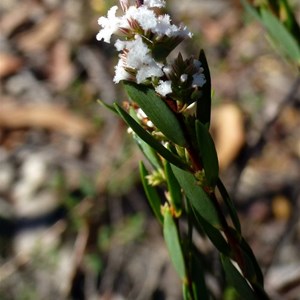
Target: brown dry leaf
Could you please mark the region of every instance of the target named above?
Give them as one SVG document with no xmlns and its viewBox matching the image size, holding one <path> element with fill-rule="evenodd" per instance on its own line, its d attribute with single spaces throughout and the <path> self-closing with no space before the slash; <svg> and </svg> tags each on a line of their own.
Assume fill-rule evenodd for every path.
<svg viewBox="0 0 300 300">
<path fill-rule="evenodd" d="M 0 30 L 1 34 L 5 36 L 9 36 L 14 30 L 28 19 L 31 11 L 32 11 L 32 6 L 33 4 L 30 0 L 29 4 L 28 1 L 23 1 L 19 3 L 18 4 L 18 9 L 14 9 L 1 16 L 0 23 Z"/>
<path fill-rule="evenodd" d="M 30 52 L 41 51 L 47 49 L 49 45 L 55 41 L 60 34 L 62 24 L 62 20 L 63 14 L 60 12 L 54 12 L 51 14 L 40 23 L 38 24 L 32 29 L 19 35 L 16 39 L 19 48 L 25 52 Z"/>
<path fill-rule="evenodd" d="M 74 77 L 75 73 L 75 68 L 71 61 L 71 48 L 69 44 L 66 40 L 59 40 L 54 46 L 51 52 L 50 57 L 51 62 L 49 65 L 49 79 L 55 86 L 57 90 L 62 90 L 66 88 L 70 83 Z"/>
<path fill-rule="evenodd" d="M 219 159 L 220 169 L 223 170 L 227 168 L 232 162 L 235 159 L 245 142 L 245 137 L 244 122 L 243 115 L 241 111 L 236 105 L 232 104 L 224 104 L 219 106 L 213 110 L 213 130 L 215 137 L 215 142 Z"/>
<path fill-rule="evenodd" d="M 18 71 L 22 65 L 23 63 L 22 59 L 16 56 L 6 53 L 1 53 L 0 51 L 0 78 L 2 78 L 6 76 L 14 73 Z"/>
<path fill-rule="evenodd" d="M 0 116 L 0 129 L 1 127 L 13 129 L 32 127 L 42 128 L 63 133 L 78 138 L 83 138 L 94 133 L 94 127 L 90 122 L 74 114 L 65 108 L 55 105 L 21 105 L 7 102 L 3 102 L 0 98 L 1 103 Z"/>
</svg>

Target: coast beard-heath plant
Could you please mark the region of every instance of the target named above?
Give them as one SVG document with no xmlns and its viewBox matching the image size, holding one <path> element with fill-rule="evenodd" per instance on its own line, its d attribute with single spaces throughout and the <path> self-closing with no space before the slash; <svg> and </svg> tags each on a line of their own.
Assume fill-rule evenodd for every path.
<svg viewBox="0 0 300 300">
<path fill-rule="evenodd" d="M 239 219 L 233 204 L 219 177 L 218 159 L 213 140 L 209 132 L 211 103 L 211 87 L 209 69 L 202 49 L 198 58 L 193 57 L 185 58 L 180 53 L 172 60 L 169 54 L 183 41 L 193 36 L 185 25 L 175 25 L 169 15 L 164 13 L 166 3 L 162 0 L 150 0 L 138 1 L 120 0 L 120 6 L 110 8 L 106 17 L 100 17 L 98 22 L 101 27 L 96 39 L 108 43 L 113 43 L 119 54 L 119 60 L 115 68 L 114 83 L 122 82 L 129 98 L 122 108 L 117 102 L 112 106 L 102 103 L 107 107 L 122 117 L 140 148 L 151 165 L 152 171 L 148 171 L 141 161 L 140 166 L 141 177 L 147 198 L 155 215 L 162 226 L 164 236 L 171 260 L 182 282 L 184 300 L 209 299 L 219 297 L 206 286 L 206 275 L 213 271 L 204 267 L 205 257 L 195 245 L 193 237 L 197 234 L 209 238 L 220 255 L 220 260 L 229 286 L 235 289 L 242 299 L 269 299 L 263 288 L 263 276 L 250 247 L 242 237 Z M 158 188 L 165 191 L 163 196 L 158 192 Z"/>
</svg>

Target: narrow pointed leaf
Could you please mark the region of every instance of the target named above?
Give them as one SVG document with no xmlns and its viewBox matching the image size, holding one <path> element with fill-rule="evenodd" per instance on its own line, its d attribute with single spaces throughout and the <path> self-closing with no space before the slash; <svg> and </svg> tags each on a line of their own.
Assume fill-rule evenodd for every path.
<svg viewBox="0 0 300 300">
<path fill-rule="evenodd" d="M 214 187 L 218 179 L 219 170 L 219 166 L 217 154 L 214 143 L 210 134 L 208 130 L 205 125 L 203 125 L 200 121 L 196 120 L 196 133 L 198 145 L 201 154 L 203 165 L 205 172 L 206 178 L 210 186 Z"/>
<path fill-rule="evenodd" d="M 198 185 L 196 180 L 194 176 L 190 173 L 179 168 L 173 165 L 170 165 L 176 178 L 183 190 L 190 202 L 192 206 L 197 212 L 200 216 L 204 218 L 207 222 L 216 227 L 220 227 L 220 223 L 219 220 L 218 215 L 213 204 L 211 200 L 202 188 Z"/>
<path fill-rule="evenodd" d="M 176 165 L 181 168 L 186 168 L 186 165 L 182 162 L 180 158 L 171 152 L 167 149 L 150 134 L 142 128 L 142 126 L 135 121 L 131 116 L 116 103 L 115 102 L 114 106 L 119 114 L 131 129 L 143 140 L 147 143 L 159 153 L 160 155 L 173 164 Z"/>
<path fill-rule="evenodd" d="M 145 156 L 151 164 L 155 169 L 159 169 L 162 168 L 162 164 L 156 151 L 148 144 L 142 140 L 139 136 L 135 135 L 134 134 L 134 138 L 139 147 Z"/>
<path fill-rule="evenodd" d="M 231 199 L 227 192 L 225 187 L 220 179 L 218 179 L 217 184 L 218 189 L 222 197 L 227 208 L 233 224 L 238 233 L 241 234 L 241 227 L 239 219 L 234 204 Z"/>
<path fill-rule="evenodd" d="M 104 102 L 103 100 L 98 99 L 97 102 L 102 106 L 103 106 L 111 111 L 116 114 L 118 114 L 114 106 Z"/>
<path fill-rule="evenodd" d="M 224 254 L 228 256 L 230 255 L 230 248 L 228 244 L 222 235 L 219 230 L 214 227 L 203 218 L 194 208 L 193 210 L 195 217 L 202 229 L 216 248 L 217 248 L 219 252 Z"/>
<path fill-rule="evenodd" d="M 181 246 L 177 227 L 169 209 L 165 209 L 163 217 L 164 217 L 164 223 L 163 230 L 164 236 L 171 260 L 174 266 L 176 271 L 183 282 L 185 282 L 186 278 L 185 269 L 185 264 Z"/>
<path fill-rule="evenodd" d="M 229 282 L 236 290 L 240 296 L 243 300 L 257 300 L 257 298 L 253 291 L 249 285 L 246 280 L 235 267 L 232 263 L 229 258 L 223 255 L 221 255 L 221 259 L 222 263 L 225 273 L 226 277 Z"/>
<path fill-rule="evenodd" d="M 280 48 L 284 53 L 299 64 L 300 64 L 300 46 L 292 35 L 285 27 L 272 13 L 265 9 L 261 9 L 261 20 L 268 31 L 272 38 L 276 42 L 276 46 Z"/>
<path fill-rule="evenodd" d="M 170 191 L 170 196 L 172 204 L 177 212 L 181 212 L 182 208 L 182 195 L 181 188 L 175 176 L 174 175 L 170 165 L 170 163 L 166 162 L 165 165 L 165 172 L 167 181 L 168 189 L 169 193 Z"/>
<path fill-rule="evenodd" d="M 244 252 L 248 254 L 247 255 L 251 261 L 255 270 L 256 274 L 256 276 L 257 284 L 261 286 L 262 288 L 264 285 L 264 281 L 263 274 L 254 254 L 252 250 L 246 241 L 242 238 L 241 242 L 241 246 Z"/>
<path fill-rule="evenodd" d="M 247 2 L 247 0 L 241 0 L 241 2 L 248 14 L 255 18 L 258 21 L 260 21 L 260 16 L 258 11 Z"/>
<path fill-rule="evenodd" d="M 132 101 L 136 102 L 154 124 L 168 139 L 181 146 L 185 146 L 186 142 L 185 137 L 179 122 L 174 113 L 170 109 L 167 105 L 156 93 L 153 89 L 147 87 L 142 85 L 138 85 L 132 82 L 125 82 L 124 84 L 126 92 Z"/>
</svg>

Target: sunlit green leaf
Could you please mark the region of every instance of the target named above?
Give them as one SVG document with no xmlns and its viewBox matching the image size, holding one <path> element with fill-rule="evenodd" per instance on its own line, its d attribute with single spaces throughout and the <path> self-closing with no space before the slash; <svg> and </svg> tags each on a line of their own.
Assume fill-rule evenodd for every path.
<svg viewBox="0 0 300 300">
<path fill-rule="evenodd" d="M 190 173 L 179 168 L 173 165 L 170 165 L 176 178 L 183 190 L 190 202 L 192 206 L 197 212 L 201 216 L 208 222 L 214 226 L 219 227 L 220 225 L 218 215 L 213 204 L 211 200 L 202 188 L 198 185 L 196 180 L 194 176 Z"/>
<path fill-rule="evenodd" d="M 246 1 L 248 0 L 240 0 L 246 11 L 253 17 L 258 21 L 260 21 L 260 16 L 258 11 L 252 6 Z"/>
<path fill-rule="evenodd" d="M 176 271 L 183 282 L 185 282 L 186 278 L 185 269 L 185 264 L 183 255 L 181 245 L 179 238 L 178 230 L 172 215 L 169 209 L 165 209 L 163 217 L 164 217 L 164 224 L 163 229 L 164 237 L 166 242 L 167 248 L 169 252 L 171 260 L 174 266 Z"/>
<path fill-rule="evenodd" d="M 119 114 L 131 129 L 143 140 L 156 150 L 160 155 L 173 164 L 176 165 L 181 168 L 186 168 L 186 166 L 181 160 L 179 157 L 172 153 L 167 149 L 150 134 L 139 124 L 124 110 L 116 103 L 115 102 L 114 106 Z"/>
<path fill-rule="evenodd" d="M 206 178 L 210 186 L 215 186 L 216 183 L 218 179 L 219 170 L 219 166 L 217 154 L 212 138 L 208 130 L 205 125 L 203 125 L 200 121 L 196 120 L 196 133 L 198 145 L 198 147 L 200 151 L 204 169 L 205 171 Z"/>
<path fill-rule="evenodd" d="M 154 90 L 143 85 L 138 85 L 132 82 L 125 82 L 124 84 L 126 92 L 133 101 L 137 103 L 153 123 L 168 139 L 181 146 L 185 146 L 186 142 L 185 137 L 179 122 L 175 115 L 163 100 L 158 96 Z"/>
<path fill-rule="evenodd" d="M 272 13 L 265 9 L 261 9 L 261 19 L 264 25 L 268 31 L 274 41 L 275 41 L 277 46 L 288 56 L 299 64 L 300 64 L 300 48 L 297 42 L 290 32 L 284 26 Z"/>
<path fill-rule="evenodd" d="M 176 212 L 181 212 L 182 208 L 182 194 L 180 185 L 179 185 L 177 180 L 174 175 L 170 165 L 167 161 L 165 164 L 165 172 L 167 181 L 168 189 L 168 190 L 170 194 L 171 201 L 173 205 L 175 208 Z"/>
<path fill-rule="evenodd" d="M 158 156 L 156 151 L 148 144 L 142 140 L 139 136 L 135 135 L 134 134 L 134 138 L 136 142 L 145 156 L 151 164 L 155 169 L 159 169 L 162 168 L 162 165 L 160 160 Z"/>
<path fill-rule="evenodd" d="M 118 114 L 117 113 L 117 112 L 114 106 L 112 105 L 110 105 L 99 99 L 96 101 L 102 106 L 103 106 L 108 109 L 114 113 Z"/>
</svg>

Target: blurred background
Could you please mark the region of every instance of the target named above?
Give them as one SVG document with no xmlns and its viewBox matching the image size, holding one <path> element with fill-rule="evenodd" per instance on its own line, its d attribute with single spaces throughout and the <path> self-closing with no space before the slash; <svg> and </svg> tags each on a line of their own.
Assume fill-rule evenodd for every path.
<svg viewBox="0 0 300 300">
<path fill-rule="evenodd" d="M 117 55 L 113 47 L 95 39 L 98 30 L 97 19 L 118 1 L 90 0 L 0 0 L 0 299 L 7 300 L 73 299 L 134 300 L 181 300 L 180 283 L 170 263 L 159 226 L 152 215 L 140 184 L 137 166 L 142 156 L 127 134 L 125 125 L 115 116 L 97 103 L 97 98 L 109 102 L 126 100 L 121 87 L 112 83 Z M 237 0 L 168 0 L 168 11 L 175 22 L 183 22 L 194 34 L 193 40 L 184 42 L 179 50 L 186 56 L 198 55 L 200 48 L 204 48 L 210 67 L 214 92 L 212 126 L 221 166 L 221 175 L 237 207 L 241 220 L 244 234 L 252 247 L 265 274 L 266 287 L 274 299 L 300 300 L 300 160 L 300 80 L 296 69 L 280 56 L 267 39 L 263 28 L 246 14 Z M 218 272 L 218 257 L 210 243 L 204 239 L 201 244 L 209 259 L 208 264 Z M 225 299 L 215 277 L 208 276 L 206 280 L 218 299 Z M 292 1 L 297 17 L 300 22 L 300 1 Z"/>
</svg>

